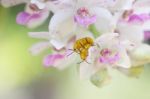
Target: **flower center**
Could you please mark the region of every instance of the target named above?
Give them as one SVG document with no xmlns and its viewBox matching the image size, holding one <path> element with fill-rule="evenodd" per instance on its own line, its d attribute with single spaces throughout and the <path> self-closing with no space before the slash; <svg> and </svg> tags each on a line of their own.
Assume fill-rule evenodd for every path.
<svg viewBox="0 0 150 99">
<path fill-rule="evenodd" d="M 120 59 L 119 53 L 118 52 L 114 52 L 109 49 L 106 48 L 106 49 L 101 50 L 100 54 L 101 56 L 99 59 L 100 62 L 106 64 L 113 64 Z"/>
<path fill-rule="evenodd" d="M 79 15 L 79 16 L 84 18 L 85 17 L 90 16 L 88 9 L 84 7 L 80 8 L 77 10 L 77 15 Z"/>
<path fill-rule="evenodd" d="M 82 7 L 78 9 L 74 17 L 74 21 L 79 24 L 85 27 L 87 27 L 92 24 L 96 22 L 96 16 L 95 15 L 91 15 L 89 11 L 86 7 Z"/>
</svg>

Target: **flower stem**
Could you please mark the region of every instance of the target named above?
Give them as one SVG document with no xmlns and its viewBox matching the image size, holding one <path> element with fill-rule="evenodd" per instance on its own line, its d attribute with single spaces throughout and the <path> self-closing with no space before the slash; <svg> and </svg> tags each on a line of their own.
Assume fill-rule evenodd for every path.
<svg viewBox="0 0 150 99">
<path fill-rule="evenodd" d="M 99 36 L 100 36 L 101 33 L 99 32 L 94 24 L 93 24 L 89 26 L 88 30 L 93 33 L 93 34 L 95 38 Z"/>
</svg>

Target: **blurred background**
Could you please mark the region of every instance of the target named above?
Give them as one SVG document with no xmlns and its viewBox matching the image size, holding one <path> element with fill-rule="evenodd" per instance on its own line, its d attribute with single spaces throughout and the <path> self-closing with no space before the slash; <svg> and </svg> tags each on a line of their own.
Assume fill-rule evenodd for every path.
<svg viewBox="0 0 150 99">
<path fill-rule="evenodd" d="M 30 38 L 27 33 L 33 31 L 47 31 L 48 25 L 48 21 L 39 28 L 34 29 L 28 29 L 25 27 L 16 24 L 16 16 L 18 12 L 23 11 L 25 5 L 19 5 L 19 6 L 8 8 L 4 8 L 0 5 L 0 99 L 150 99 L 150 64 L 146 65 L 143 72 L 139 78 L 129 78 L 115 70 L 111 71 L 112 79 L 110 84 L 101 88 L 96 87 L 88 81 L 84 81 L 79 79 L 77 68 L 73 65 L 63 71 L 59 71 L 55 69 L 51 68 L 44 68 L 42 64 L 42 59 L 46 53 L 49 53 L 50 51 L 45 52 L 38 56 L 32 56 L 28 50 L 32 45 L 38 41 L 37 39 Z"/>
</svg>

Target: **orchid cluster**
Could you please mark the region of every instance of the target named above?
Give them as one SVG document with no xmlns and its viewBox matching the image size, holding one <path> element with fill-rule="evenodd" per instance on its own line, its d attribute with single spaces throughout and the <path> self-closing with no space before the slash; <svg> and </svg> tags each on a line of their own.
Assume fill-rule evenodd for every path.
<svg viewBox="0 0 150 99">
<path fill-rule="evenodd" d="M 143 69 L 144 65 L 150 63 L 150 46 L 143 41 L 150 39 L 150 0 L 13 0 L 15 4 L 11 3 L 7 0 L 1 0 L 1 4 L 7 7 L 11 6 L 16 4 L 25 3 L 26 5 L 25 11 L 18 13 L 16 20 L 18 24 L 26 26 L 29 28 L 34 28 L 40 25 L 46 21 L 51 13 L 54 13 L 51 17 L 50 22 L 48 28 L 49 31 L 34 32 L 30 32 L 29 36 L 34 38 L 43 39 L 42 41 L 35 44 L 30 48 L 32 54 L 36 55 L 47 49 L 53 52 L 43 58 L 43 63 L 45 67 L 53 67 L 62 70 L 69 66 L 74 65 L 78 65 L 79 67 L 80 79 L 90 79 L 91 82 L 97 86 L 101 86 L 107 83 L 110 79 L 109 72 L 111 69 L 115 69 L 128 76 L 133 77 L 138 77 Z M 94 45 L 85 50 L 87 50 L 88 54 L 85 60 L 80 59 L 81 53 L 76 53 L 72 50 L 74 45 L 76 41 L 85 37 L 89 37 L 93 39 Z"/>
</svg>

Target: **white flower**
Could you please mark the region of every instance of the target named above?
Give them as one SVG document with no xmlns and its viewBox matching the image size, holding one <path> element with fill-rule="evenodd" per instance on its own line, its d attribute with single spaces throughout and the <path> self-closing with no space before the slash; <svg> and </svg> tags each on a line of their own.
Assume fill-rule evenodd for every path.
<svg viewBox="0 0 150 99">
<path fill-rule="evenodd" d="M 119 41 L 119 34 L 115 33 L 107 33 L 109 34 L 104 34 L 96 39 L 95 43 L 99 46 L 98 48 L 94 46 L 89 49 L 89 56 L 88 56 L 86 61 L 90 62 L 88 63 L 84 62 L 80 64 L 80 77 L 83 78 L 88 78 L 90 77 L 101 69 L 106 68 L 112 68 L 116 67 L 129 68 L 131 67 L 131 63 L 130 58 L 127 53 L 127 51 L 123 44 Z"/>
<path fill-rule="evenodd" d="M 29 36 L 33 38 L 43 39 L 43 40 L 33 45 L 29 50 L 32 54 L 33 55 L 37 55 L 42 52 L 48 49 L 51 49 L 52 47 L 50 43 L 49 44 L 49 39 L 50 37 L 48 32 L 29 32 Z"/>
<path fill-rule="evenodd" d="M 69 50 L 67 49 L 69 48 L 64 49 L 60 51 L 56 50 L 49 42 L 50 37 L 48 32 L 31 32 L 30 31 L 29 36 L 33 38 L 43 39 L 43 40 L 33 45 L 32 46 L 29 50 L 30 51 L 32 55 L 37 55 L 46 50 L 50 50 L 52 53 L 53 54 L 49 54 L 44 57 L 43 61 L 43 65 L 46 67 L 54 67 L 61 70 L 67 68 L 65 67 L 72 65 L 70 64 L 74 64 L 76 63 L 75 59 L 76 61 L 76 56 L 75 54 L 73 55 L 68 56 L 68 54 L 70 54 Z M 72 42 L 68 43 L 68 48 L 69 46 L 69 44 Z"/>
<path fill-rule="evenodd" d="M 133 43 L 132 46 L 134 47 L 130 48 L 128 47 L 127 49 L 130 57 L 132 61 L 132 66 L 136 66 L 145 65 L 146 63 L 150 63 L 150 55 L 149 50 L 150 52 L 150 46 L 143 43 L 144 39 L 148 39 L 149 38 L 145 36 L 148 36 L 150 29 L 150 14 L 149 16 L 150 10 L 150 4 L 149 0 L 136 0 L 133 4 L 131 8 L 132 9 L 125 10 L 120 14 L 116 22 L 117 22 L 116 30 L 120 35 L 120 39 L 126 41 L 123 43 L 127 42 L 131 42 Z"/>
<path fill-rule="evenodd" d="M 32 1 L 27 3 L 29 4 L 26 5 L 25 11 L 20 12 L 17 16 L 16 21 L 18 24 L 26 26 L 29 28 L 35 28 L 39 26 L 45 22 L 49 15 L 50 12 L 47 8 L 46 10 L 46 6 L 45 2 L 44 2 L 37 0 L 30 0 Z"/>
<path fill-rule="evenodd" d="M 50 21 L 49 27 L 50 35 L 54 36 L 53 37 L 51 42 L 56 42 L 63 45 L 66 45 L 66 43 L 71 36 L 72 38 L 72 35 L 77 35 L 77 33 L 82 33 L 80 32 L 85 30 L 86 32 L 88 28 L 91 24 L 95 24 L 96 27 L 99 32 L 104 33 L 102 32 L 107 32 L 112 30 L 111 24 L 110 24 L 112 20 L 112 16 L 110 12 L 106 9 L 103 7 L 97 5 L 96 2 L 98 1 L 94 0 L 91 0 L 87 2 L 88 1 L 82 0 L 72 0 L 66 1 L 66 0 L 62 3 L 66 6 L 63 6 L 63 8 L 56 11 L 52 17 Z M 83 33 L 85 32 L 81 32 Z"/>
</svg>

